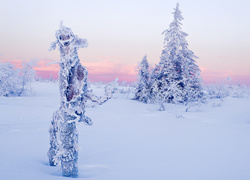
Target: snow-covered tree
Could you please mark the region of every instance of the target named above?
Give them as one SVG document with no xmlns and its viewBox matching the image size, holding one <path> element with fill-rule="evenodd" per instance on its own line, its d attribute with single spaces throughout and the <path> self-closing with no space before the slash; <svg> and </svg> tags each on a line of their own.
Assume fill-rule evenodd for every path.
<svg viewBox="0 0 250 180">
<path fill-rule="evenodd" d="M 13 65 L 9 63 L 3 63 L 1 64 L 0 65 L 0 95 L 3 96 L 16 96 L 17 94 L 17 92 L 16 92 L 19 88 L 18 78 L 19 70 L 16 70 L 14 65 Z"/>
<path fill-rule="evenodd" d="M 92 91 L 93 90 L 88 91 L 86 95 L 87 99 L 94 103 L 101 105 L 106 102 L 110 99 L 111 99 L 113 95 L 118 89 L 118 80 L 120 79 L 116 78 L 115 80 L 111 82 L 106 85 L 105 84 L 104 91 L 105 94 L 104 95 L 99 97 L 95 95 Z"/>
<path fill-rule="evenodd" d="M 142 102 L 147 103 L 149 102 L 149 83 L 150 77 L 149 68 L 149 64 L 147 60 L 147 56 L 145 55 L 142 60 L 138 66 L 138 82 L 136 90 L 134 99 Z"/>
<path fill-rule="evenodd" d="M 170 59 L 168 58 L 168 54 L 163 49 L 160 62 L 156 67 L 153 72 L 154 72 L 154 75 L 152 75 L 154 78 L 151 83 L 151 92 L 150 98 L 151 96 L 151 102 L 154 103 L 158 102 L 162 104 L 162 103 L 166 102 L 170 103 L 171 102 L 176 102 L 176 103 L 181 101 L 181 89 L 180 85 L 181 81 L 178 79 L 178 75 L 176 71 L 175 70 L 174 66 Z"/>
<path fill-rule="evenodd" d="M 160 63 L 156 67 L 152 76 L 151 97 L 152 101 L 163 99 L 167 102 L 175 102 L 194 101 L 202 95 L 201 90 L 201 85 L 200 70 L 196 63 L 195 58 L 197 58 L 192 51 L 188 49 L 188 44 L 186 40 L 187 33 L 183 32 L 181 28 L 183 17 L 179 8 L 178 2 L 176 6 L 173 13 L 174 19 L 170 24 L 168 29 L 163 32 L 164 36 L 164 48 L 161 55 Z"/>
<path fill-rule="evenodd" d="M 86 39 L 77 38 L 79 37 L 73 34 L 70 28 L 63 26 L 61 21 L 60 27 L 58 31 L 56 31 L 56 40 L 51 45 L 50 50 L 54 50 L 58 44 L 61 58 L 60 62 L 59 85 L 61 98 L 60 107 L 54 114 L 49 131 L 50 133 L 50 147 L 48 154 L 50 165 L 55 165 L 60 162 L 63 176 L 72 177 L 78 177 L 78 143 L 77 122 L 83 122 L 89 125 L 93 124 L 92 123 L 91 119 L 85 115 L 85 109 L 87 98 L 87 90 L 88 92 L 87 80 L 88 72 L 86 68 L 80 64 L 80 61 L 78 57 L 77 50 L 81 48 L 89 46 Z"/>
<path fill-rule="evenodd" d="M 25 90 L 31 90 L 31 82 L 33 82 L 35 80 L 36 74 L 35 70 L 32 68 L 36 65 L 37 61 L 35 60 L 31 60 L 33 61 L 23 63 L 23 67 L 21 71 L 20 78 L 21 87 L 20 90 L 19 94 L 21 95 Z"/>
<path fill-rule="evenodd" d="M 34 79 L 36 75 L 35 71 L 33 68 L 34 64 L 35 66 L 35 62 L 33 59 L 32 61 L 24 63 L 22 68 L 15 68 L 15 66 L 9 63 L 4 63 L 0 64 L 0 96 L 20 96 L 27 92 L 31 90 L 31 82 L 35 80 Z"/>
<path fill-rule="evenodd" d="M 113 93 L 114 94 L 118 87 L 118 80 L 120 79 L 116 78 L 115 79 L 115 80 L 109 83 L 104 87 L 105 91 L 105 96 L 103 97 L 101 97 L 101 104 L 112 98 Z"/>
</svg>

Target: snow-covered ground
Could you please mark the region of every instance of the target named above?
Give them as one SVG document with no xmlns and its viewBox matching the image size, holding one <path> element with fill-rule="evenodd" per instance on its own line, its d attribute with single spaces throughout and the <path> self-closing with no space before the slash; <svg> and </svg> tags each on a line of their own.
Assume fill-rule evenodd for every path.
<svg viewBox="0 0 250 180">
<path fill-rule="evenodd" d="M 104 180 L 250 180 L 250 98 L 226 98 L 222 101 L 218 99 L 211 100 L 199 107 L 192 108 L 189 112 L 185 112 L 185 106 L 168 104 L 164 112 L 158 111 L 159 105 L 145 104 L 128 99 L 126 95 L 116 96 L 102 105 L 94 108 L 86 108 L 86 114 L 93 119 L 93 126 L 87 126 L 79 123 L 79 179 Z M 0 180 L 46 180 L 69 179 L 62 176 L 57 167 L 49 167 L 47 153 L 49 146 L 49 135 L 48 130 L 53 112 L 59 108 L 59 92 L 57 83 L 40 83 L 34 83 L 35 96 L 23 97 L 0 97 Z M 94 87 L 94 92 L 100 93 L 101 89 Z"/>
</svg>

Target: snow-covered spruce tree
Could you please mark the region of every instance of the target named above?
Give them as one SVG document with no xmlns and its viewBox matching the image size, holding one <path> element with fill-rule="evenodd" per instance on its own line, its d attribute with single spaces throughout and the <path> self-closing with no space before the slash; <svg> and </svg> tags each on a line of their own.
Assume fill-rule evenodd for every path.
<svg viewBox="0 0 250 180">
<path fill-rule="evenodd" d="M 196 101 L 202 95 L 201 90 L 201 85 L 200 70 L 196 63 L 195 58 L 197 58 L 192 51 L 188 49 L 188 44 L 186 40 L 187 33 L 181 31 L 181 28 L 183 17 L 179 8 L 178 2 L 176 6 L 173 13 L 175 19 L 170 23 L 169 28 L 162 33 L 165 36 L 164 41 L 164 49 L 162 52 L 161 59 L 156 71 L 155 72 L 153 81 L 154 85 L 151 89 L 155 89 L 152 94 L 153 100 L 155 97 L 155 92 L 160 94 L 156 96 L 163 97 L 168 102 L 185 102 Z"/>
<path fill-rule="evenodd" d="M 137 100 L 146 103 L 148 103 L 149 99 L 149 80 L 150 76 L 149 69 L 149 65 L 147 60 L 147 56 L 145 55 L 142 60 L 138 66 L 138 83 L 136 89 L 134 100 Z"/>
<path fill-rule="evenodd" d="M 179 81 L 178 76 L 178 75 L 171 61 L 168 57 L 168 54 L 163 49 L 161 57 L 160 62 L 155 68 L 152 75 L 151 88 L 150 94 L 150 98 L 152 103 L 160 103 L 162 104 L 166 102 L 171 103 L 169 102 L 176 103 L 181 101 L 180 79 Z"/>
<path fill-rule="evenodd" d="M 184 85 L 183 99 L 186 103 L 187 105 L 189 102 L 193 102 L 202 101 L 203 97 L 202 80 L 200 72 L 200 70 L 194 59 L 195 58 L 197 58 L 191 50 L 187 49 L 187 46 L 183 46 L 181 51 L 180 53 L 182 57 L 183 61 L 182 76 L 182 81 Z"/>
<path fill-rule="evenodd" d="M 85 116 L 85 108 L 87 89 L 87 78 L 88 72 L 86 68 L 80 64 L 80 61 L 78 57 L 77 50 L 81 48 L 89 46 L 86 39 L 77 38 L 79 37 L 73 34 L 70 28 L 63 26 L 61 21 L 60 28 L 56 33 L 56 41 L 51 43 L 50 50 L 54 50 L 58 44 L 61 58 L 60 63 L 59 81 L 60 95 L 61 97 L 60 108 L 54 113 L 49 132 L 50 132 L 50 148 L 48 154 L 50 165 L 55 165 L 60 162 L 63 176 L 72 177 L 78 177 L 78 135 L 76 126 L 78 122 L 84 122 L 89 125 L 93 124 L 92 123 L 91 119 Z"/>
</svg>

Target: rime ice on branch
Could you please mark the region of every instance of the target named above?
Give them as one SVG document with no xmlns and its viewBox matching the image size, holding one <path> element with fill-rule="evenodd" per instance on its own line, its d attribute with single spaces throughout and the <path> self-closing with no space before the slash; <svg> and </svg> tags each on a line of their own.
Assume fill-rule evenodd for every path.
<svg viewBox="0 0 250 180">
<path fill-rule="evenodd" d="M 77 122 L 83 122 L 86 124 L 91 125 L 92 123 L 91 119 L 85 116 L 85 106 L 87 99 L 87 80 L 88 72 L 86 68 L 80 64 L 80 61 L 78 57 L 77 50 L 81 48 L 89 46 L 86 39 L 77 38 L 79 37 L 73 34 L 70 28 L 63 26 L 61 21 L 60 29 L 56 31 L 56 41 L 51 43 L 50 50 L 54 50 L 58 44 L 61 58 L 60 62 L 59 83 L 61 100 L 60 101 L 60 107 L 53 115 L 53 117 L 49 131 L 50 133 L 50 148 L 48 152 L 49 162 L 53 166 L 61 162 L 62 172 L 63 176 L 72 177 L 78 177 L 78 169 L 77 165 L 78 157 L 78 143 Z"/>
</svg>

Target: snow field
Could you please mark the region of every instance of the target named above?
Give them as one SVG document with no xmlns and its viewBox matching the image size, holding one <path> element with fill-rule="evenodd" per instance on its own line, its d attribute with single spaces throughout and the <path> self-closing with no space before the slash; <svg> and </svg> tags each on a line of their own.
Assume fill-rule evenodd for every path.
<svg viewBox="0 0 250 180">
<path fill-rule="evenodd" d="M 97 108 L 86 108 L 86 115 L 92 118 L 93 126 L 86 126 L 82 124 L 78 125 L 79 137 L 79 179 L 104 180 L 136 180 L 140 179 L 147 180 L 157 179 L 186 180 L 192 179 L 197 180 L 246 180 L 250 179 L 250 109 L 250 102 L 248 98 L 226 98 L 222 101 L 218 99 L 210 100 L 206 104 L 190 109 L 190 112 L 185 112 L 185 107 L 181 105 L 166 104 L 166 111 L 158 111 L 159 105 L 145 104 L 128 99 L 125 95 L 118 95 Z M 53 113 L 59 106 L 59 92 L 57 83 L 35 83 L 34 88 L 35 95 L 27 97 L 0 97 L 0 179 L 7 180 L 12 179 L 29 180 L 56 179 L 69 179 L 62 176 L 57 167 L 49 167 L 47 153 L 49 146 L 49 135 L 48 130 Z M 101 89 L 93 85 L 93 91 L 101 95 Z"/>
</svg>

